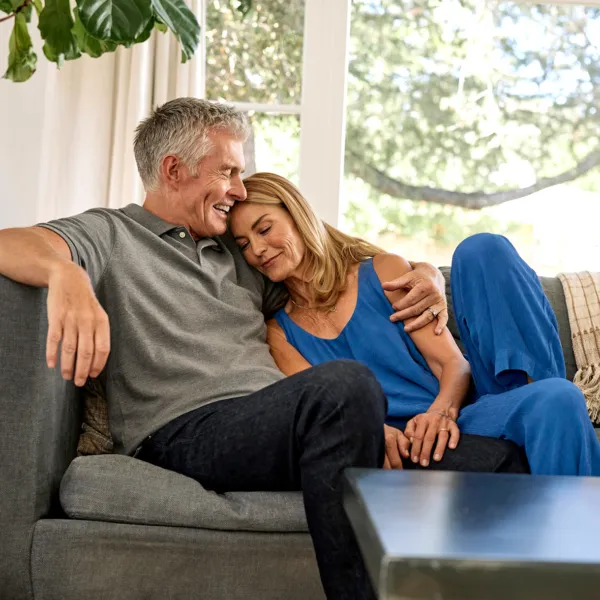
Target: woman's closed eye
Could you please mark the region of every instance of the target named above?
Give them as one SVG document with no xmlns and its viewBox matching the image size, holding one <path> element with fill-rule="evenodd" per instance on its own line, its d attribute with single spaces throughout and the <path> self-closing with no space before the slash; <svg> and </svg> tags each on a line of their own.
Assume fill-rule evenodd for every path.
<svg viewBox="0 0 600 600">
<path fill-rule="evenodd" d="M 260 236 L 261 235 L 265 235 L 270 231 L 271 227 L 272 226 L 269 226 L 259 231 Z"/>
</svg>

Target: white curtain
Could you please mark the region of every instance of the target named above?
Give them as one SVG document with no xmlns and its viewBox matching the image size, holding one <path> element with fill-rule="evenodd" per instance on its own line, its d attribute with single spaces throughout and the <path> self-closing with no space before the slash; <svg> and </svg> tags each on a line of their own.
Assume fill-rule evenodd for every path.
<svg viewBox="0 0 600 600">
<path fill-rule="evenodd" d="M 47 63 L 40 52 L 38 77 L 46 81 L 36 80 L 36 85 L 42 88 L 43 94 L 36 106 L 39 130 L 28 154 L 36 156 L 36 169 L 29 176 L 39 178 L 37 198 L 21 198 L 25 202 L 35 202 L 35 220 L 39 222 L 70 215 L 98 206 L 118 208 L 133 202 L 142 203 L 143 189 L 136 168 L 133 152 L 134 128 L 154 107 L 178 96 L 204 97 L 204 46 L 202 42 L 194 57 L 182 66 L 180 45 L 172 33 L 162 34 L 155 31 L 148 42 L 94 59 L 85 56 L 67 64 L 60 70 Z M 187 0 L 201 24 L 204 0 Z M 33 115 L 17 114 L 15 118 L 27 119 Z M 5 144 L 10 141 L 2 135 L 0 143 Z M 1 174 L 9 180 L 11 173 Z"/>
</svg>

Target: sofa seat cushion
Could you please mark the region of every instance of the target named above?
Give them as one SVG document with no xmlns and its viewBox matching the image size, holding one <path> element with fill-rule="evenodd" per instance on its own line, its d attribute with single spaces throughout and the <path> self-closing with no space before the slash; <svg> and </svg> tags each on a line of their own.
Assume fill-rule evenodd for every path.
<svg viewBox="0 0 600 600">
<path fill-rule="evenodd" d="M 265 532 L 308 532 L 301 492 L 235 492 L 220 494 L 205 489 L 193 479 L 128 456 L 117 455 L 80 456 L 73 460 L 62 479 L 60 489 L 60 502 L 67 516 L 76 519 L 149 525 L 190 527 L 220 530 Z"/>
</svg>

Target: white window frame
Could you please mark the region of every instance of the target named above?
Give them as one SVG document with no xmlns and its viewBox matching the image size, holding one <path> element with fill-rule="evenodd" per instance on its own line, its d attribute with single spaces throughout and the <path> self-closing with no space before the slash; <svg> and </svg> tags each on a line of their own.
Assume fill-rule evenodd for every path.
<svg viewBox="0 0 600 600">
<path fill-rule="evenodd" d="M 350 30 L 350 0 L 306 0 L 305 10 L 302 76 L 302 113 L 301 117 L 299 181 L 301 191 L 315 208 L 320 217 L 333 226 L 337 226 L 339 221 L 343 183 L 349 34 Z"/>
</svg>

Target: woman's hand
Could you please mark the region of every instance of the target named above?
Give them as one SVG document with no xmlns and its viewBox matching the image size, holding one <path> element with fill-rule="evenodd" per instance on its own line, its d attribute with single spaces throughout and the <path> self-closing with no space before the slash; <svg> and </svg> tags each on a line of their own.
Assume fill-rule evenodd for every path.
<svg viewBox="0 0 600 600">
<path fill-rule="evenodd" d="M 437 440 L 433 459 L 437 462 L 442 458 L 447 446 L 452 450 L 457 446 L 460 436 L 460 431 L 456 423 L 449 415 L 442 412 L 433 410 L 417 415 L 408 422 L 404 432 L 411 444 L 411 454 L 413 462 L 418 462 L 425 467 L 430 464 L 431 452 Z"/>
<path fill-rule="evenodd" d="M 384 431 L 386 450 L 383 469 L 403 469 L 402 457 L 409 458 L 409 454 L 410 442 L 403 432 L 387 425 L 384 425 Z"/>
</svg>

